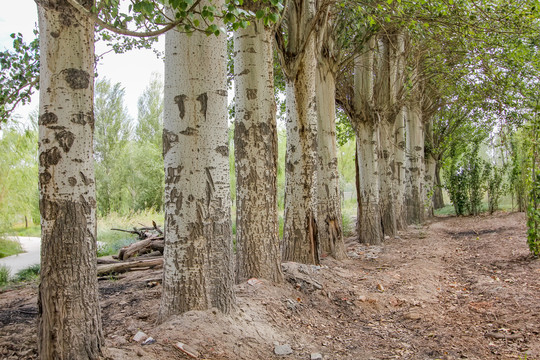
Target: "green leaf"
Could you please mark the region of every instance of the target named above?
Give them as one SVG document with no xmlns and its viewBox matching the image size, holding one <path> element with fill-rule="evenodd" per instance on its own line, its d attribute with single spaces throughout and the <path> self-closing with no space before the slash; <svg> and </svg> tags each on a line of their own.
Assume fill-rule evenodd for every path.
<svg viewBox="0 0 540 360">
<path fill-rule="evenodd" d="M 271 13 L 270 15 L 269 13 L 269 19 L 274 23 L 276 23 L 278 21 L 279 17 L 279 15 L 275 13 Z"/>
<path fill-rule="evenodd" d="M 261 19 L 265 14 L 264 10 L 260 9 L 256 12 L 256 17 L 257 19 Z"/>
</svg>

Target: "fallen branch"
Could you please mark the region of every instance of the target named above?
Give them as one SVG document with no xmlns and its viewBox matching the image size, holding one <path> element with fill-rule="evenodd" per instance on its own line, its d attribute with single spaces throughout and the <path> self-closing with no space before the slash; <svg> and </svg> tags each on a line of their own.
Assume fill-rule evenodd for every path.
<svg viewBox="0 0 540 360">
<path fill-rule="evenodd" d="M 97 271 L 97 275 L 101 276 L 109 274 L 129 272 L 130 271 L 142 268 L 150 268 L 154 269 L 163 266 L 163 259 L 164 258 L 160 257 L 155 259 L 141 260 L 125 262 L 114 264 L 106 264 L 98 266 Z"/>
<path fill-rule="evenodd" d="M 523 338 L 523 336 L 519 334 L 505 334 L 492 332 L 488 332 L 485 334 L 485 338 L 486 337 L 497 339 L 513 340 L 517 340 Z"/>
</svg>

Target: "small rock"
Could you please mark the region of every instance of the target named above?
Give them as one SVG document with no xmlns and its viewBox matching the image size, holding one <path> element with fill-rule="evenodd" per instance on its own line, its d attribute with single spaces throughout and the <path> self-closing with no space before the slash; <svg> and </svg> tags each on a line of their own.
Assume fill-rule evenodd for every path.
<svg viewBox="0 0 540 360">
<path fill-rule="evenodd" d="M 187 355 L 193 358 L 197 358 L 200 356 L 199 355 L 198 351 L 186 344 L 180 343 L 182 342 L 177 342 L 175 345 L 178 349 Z"/>
<path fill-rule="evenodd" d="M 151 337 L 148 337 L 143 343 L 142 341 L 142 345 L 150 345 L 155 343 L 157 341 Z"/>
<path fill-rule="evenodd" d="M 256 278 L 249 278 L 251 279 L 247 280 L 247 283 L 252 286 L 255 286 L 262 283 L 262 281 Z"/>
<path fill-rule="evenodd" d="M 134 341 L 139 342 L 143 341 L 148 337 L 143 331 L 139 331 L 134 335 L 133 339 Z"/>
<path fill-rule="evenodd" d="M 275 346 L 274 351 L 275 354 L 281 356 L 289 355 L 293 352 L 291 347 L 289 344 L 285 344 L 283 345 L 279 345 Z"/>
<path fill-rule="evenodd" d="M 144 352 L 142 350 L 138 349 L 136 353 L 138 355 L 136 356 L 142 357 L 144 356 Z"/>
<path fill-rule="evenodd" d="M 422 315 L 416 312 L 410 312 L 406 314 L 403 316 L 407 319 L 412 320 L 420 320 L 422 317 Z"/>
<path fill-rule="evenodd" d="M 310 358 L 312 360 L 322 360 L 323 358 L 322 354 L 318 353 L 311 353 Z"/>
<path fill-rule="evenodd" d="M 383 285 L 379 283 L 377 286 L 377 289 L 382 292 L 386 291 L 385 290 L 384 286 Z"/>
</svg>

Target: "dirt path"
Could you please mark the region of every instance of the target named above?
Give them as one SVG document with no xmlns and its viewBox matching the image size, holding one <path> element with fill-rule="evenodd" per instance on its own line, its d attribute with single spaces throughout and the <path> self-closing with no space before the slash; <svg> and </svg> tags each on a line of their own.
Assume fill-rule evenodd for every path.
<svg viewBox="0 0 540 360">
<path fill-rule="evenodd" d="M 348 239 L 350 260 L 342 262 L 324 258 L 322 268 L 289 263 L 284 265 L 287 282 L 278 286 L 266 282 L 241 284 L 237 286 L 238 309 L 228 316 L 214 311 L 190 312 L 159 326 L 154 325 L 162 288 L 150 279 L 161 277 L 159 272 L 130 273 L 125 279 L 100 282 L 104 329 L 111 359 L 187 359 L 185 355 L 172 346 L 178 341 L 188 344 L 198 351 L 201 359 L 308 359 L 319 354 L 328 359 L 540 359 L 540 261 L 529 258 L 525 240 L 525 220 L 523 214 L 500 213 L 493 216 L 436 219 L 422 227 L 412 226 L 395 239 L 388 239 L 383 247 L 364 247 Z M 35 285 L 0 293 L 0 359 L 35 358 L 35 295 Z M 132 341 L 133 335 L 140 329 L 157 340 L 154 344 L 142 346 Z M 276 345 L 290 345 L 291 355 L 279 356 L 274 354 Z"/>
</svg>

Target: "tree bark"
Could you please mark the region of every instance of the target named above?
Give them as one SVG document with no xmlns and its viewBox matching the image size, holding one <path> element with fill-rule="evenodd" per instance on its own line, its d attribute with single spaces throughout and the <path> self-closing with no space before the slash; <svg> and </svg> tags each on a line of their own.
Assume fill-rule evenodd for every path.
<svg viewBox="0 0 540 360">
<path fill-rule="evenodd" d="M 407 215 L 407 220 L 409 224 L 420 224 L 424 222 L 424 205 L 423 201 L 424 181 L 424 143 L 423 128 L 421 118 L 421 112 L 417 103 L 413 102 L 410 106 L 407 119 L 407 134 L 408 162 L 409 190 L 406 195 Z"/>
<path fill-rule="evenodd" d="M 401 111 L 397 116 L 394 129 L 396 142 L 395 165 L 395 170 L 393 178 L 395 187 L 395 195 L 396 225 L 398 230 L 404 230 L 407 226 L 405 199 L 406 183 L 406 168 L 407 164 L 406 149 L 406 136 L 405 127 L 406 109 L 404 106 Z"/>
<path fill-rule="evenodd" d="M 226 66 L 226 39 L 225 35 L 209 36 L 197 31 L 189 35 L 173 30 L 166 34 L 164 117 L 163 144 L 165 176 L 165 242 L 163 291 L 158 321 L 163 322 L 173 315 L 192 310 L 202 310 L 215 307 L 224 312 L 230 311 L 235 301 L 231 224 L 228 149 Z M 219 9 L 223 4 L 222 0 L 211 4 Z M 202 1 L 200 7 L 210 4 L 206 1 Z"/>
<path fill-rule="evenodd" d="M 263 20 L 254 20 L 251 26 L 236 31 L 234 37 L 235 99 L 235 130 L 234 139 L 235 143 L 236 195 L 236 261 L 237 266 L 236 281 L 240 282 L 253 277 L 262 278 L 277 282 L 282 281 L 281 264 L 281 255 L 279 247 L 277 204 L 277 142 L 276 107 L 274 95 L 273 60 L 272 36 L 275 30 L 264 26 Z M 254 3 L 250 2 L 244 5 L 253 7 Z"/>
<path fill-rule="evenodd" d="M 444 201 L 442 189 L 442 184 L 440 176 L 440 162 L 436 161 L 435 167 L 434 188 L 433 204 L 435 210 L 443 208 L 445 206 Z"/>
<path fill-rule="evenodd" d="M 362 121 L 358 121 L 356 127 L 358 163 L 359 165 L 359 180 L 360 190 L 357 195 L 360 203 L 358 214 L 357 227 L 358 238 L 361 243 L 375 245 L 381 244 L 384 238 L 381 219 L 379 192 L 380 188 L 379 181 L 378 137 L 379 137 L 377 125 L 373 123 L 369 123 Z"/>
<path fill-rule="evenodd" d="M 342 259 L 346 258 L 345 246 L 343 241 L 338 164 L 337 155 L 335 107 L 335 79 L 329 65 L 321 60 L 317 68 L 316 90 L 318 125 L 317 137 L 318 153 L 318 170 L 317 174 L 318 196 L 318 229 L 320 248 L 323 255 L 329 255 L 337 259 Z"/>
<path fill-rule="evenodd" d="M 64 1 L 38 1 L 41 64 L 40 69 L 39 162 L 40 204 L 42 235 L 41 258 L 41 270 L 38 300 L 39 323 L 38 328 L 38 351 L 41 359 L 96 359 L 103 355 L 104 343 L 98 299 L 96 260 L 96 205 L 93 158 L 93 136 L 94 124 L 93 101 L 94 45 L 94 23 Z M 83 4 L 89 8 L 94 4 L 87 1 Z"/>
<path fill-rule="evenodd" d="M 394 236 L 397 232 L 394 185 L 394 169 L 395 165 L 394 154 L 394 141 L 393 137 L 394 131 L 394 124 L 388 121 L 381 121 L 379 141 L 380 143 L 380 153 L 381 155 L 379 172 L 380 178 L 380 198 L 381 218 L 383 230 L 383 234 L 389 236 Z"/>
<path fill-rule="evenodd" d="M 368 244 L 382 244 L 383 237 L 380 208 L 379 159 L 379 123 L 378 118 L 373 110 L 374 106 L 374 80 L 373 76 L 374 66 L 374 38 L 368 42 L 368 50 L 355 61 L 353 108 L 351 112 L 351 123 L 356 135 L 358 167 L 358 181 L 359 189 L 357 193 L 359 205 L 357 223 L 357 232 L 360 243 Z"/>
<path fill-rule="evenodd" d="M 436 163 L 432 155 L 430 154 L 426 156 L 425 165 L 425 189 L 424 193 L 425 215 L 427 217 L 432 217 L 434 214 L 434 202 L 433 198 L 435 186 L 435 179 Z"/>
<path fill-rule="evenodd" d="M 313 36 L 309 36 L 307 31 L 310 23 L 315 13 L 315 4 L 313 0 L 290 3 L 287 15 L 288 19 L 288 58 L 281 64 L 287 77 L 286 92 L 287 120 L 286 119 L 287 139 L 285 185 L 285 218 L 282 256 L 284 261 L 292 261 L 313 264 L 319 264 L 319 249 L 317 211 L 317 169 L 316 165 L 317 157 L 317 125 L 315 71 L 316 67 L 315 44 Z"/>
</svg>

